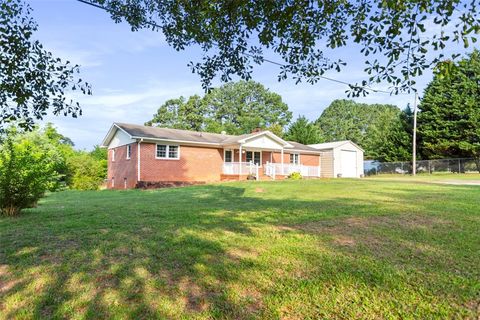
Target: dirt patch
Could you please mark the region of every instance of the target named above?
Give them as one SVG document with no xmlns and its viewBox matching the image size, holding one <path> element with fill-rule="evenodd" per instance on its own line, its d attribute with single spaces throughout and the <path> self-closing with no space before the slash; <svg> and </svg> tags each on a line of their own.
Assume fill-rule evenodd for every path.
<svg viewBox="0 0 480 320">
<path fill-rule="evenodd" d="M 255 190 L 256 193 L 263 193 L 266 191 L 262 188 L 257 187 Z"/>
<path fill-rule="evenodd" d="M 148 227 L 145 227 L 141 228 L 141 231 L 144 233 L 149 233 L 153 231 L 152 228 Z"/>
<path fill-rule="evenodd" d="M 232 248 L 234 249 L 230 249 L 227 253 L 227 256 L 233 260 L 238 261 L 245 259 L 254 259 L 258 257 L 259 253 L 256 251 L 248 249 L 242 248 Z"/>
<path fill-rule="evenodd" d="M 185 307 L 187 310 L 195 312 L 201 312 L 207 310 L 209 307 L 209 297 L 213 295 L 213 293 L 204 290 L 196 283 L 188 279 L 182 279 L 178 284 L 178 288 L 182 294 Z"/>
<path fill-rule="evenodd" d="M 21 281 L 17 279 L 10 279 L 12 276 L 8 269 L 8 265 L 0 265 L 0 294 L 5 293 L 9 291 L 16 285 Z"/>
<path fill-rule="evenodd" d="M 336 237 L 335 236 L 334 241 L 335 243 L 342 246 L 354 246 L 356 242 L 355 241 L 353 238 L 346 236 L 341 235 Z"/>
</svg>

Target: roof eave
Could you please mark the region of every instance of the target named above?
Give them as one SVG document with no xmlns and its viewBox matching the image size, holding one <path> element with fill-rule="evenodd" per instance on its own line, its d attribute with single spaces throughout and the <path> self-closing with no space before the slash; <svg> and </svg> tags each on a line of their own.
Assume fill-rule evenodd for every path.
<svg viewBox="0 0 480 320">
<path fill-rule="evenodd" d="M 245 139 L 237 140 L 239 141 L 237 142 L 242 144 L 247 142 L 247 141 L 262 135 L 266 135 L 275 140 L 281 144 L 282 144 L 284 148 L 287 147 L 292 147 L 294 146 L 290 144 L 281 138 L 269 131 L 262 131 L 255 135 L 244 138 Z"/>
<path fill-rule="evenodd" d="M 116 123 L 113 123 L 104 139 L 103 140 L 101 146 L 103 148 L 107 148 L 114 136 L 115 136 L 116 130 L 119 130 L 123 132 L 127 135 L 132 139 L 134 139 L 131 134 L 124 129 Z"/>
<path fill-rule="evenodd" d="M 181 140 L 164 138 L 158 138 L 143 136 L 131 136 L 132 139 L 141 139 L 153 141 L 161 141 L 177 143 L 181 143 L 198 145 L 202 145 L 217 146 L 221 147 L 223 145 L 220 143 L 206 142 L 202 142 L 185 140 Z"/>
</svg>

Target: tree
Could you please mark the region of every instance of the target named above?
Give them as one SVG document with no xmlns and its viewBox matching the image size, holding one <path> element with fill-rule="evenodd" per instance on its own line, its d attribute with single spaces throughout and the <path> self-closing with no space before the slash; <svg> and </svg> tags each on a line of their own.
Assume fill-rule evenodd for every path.
<svg viewBox="0 0 480 320">
<path fill-rule="evenodd" d="M 311 144 L 318 143 L 323 141 L 320 130 L 315 124 L 311 122 L 304 116 L 299 116 L 295 122 L 291 124 L 286 134 L 286 139 L 289 140 L 299 142 L 303 144 Z"/>
<path fill-rule="evenodd" d="M 163 127 L 199 131 L 203 130 L 205 126 L 206 108 L 203 100 L 199 95 L 195 95 L 186 100 L 182 95 L 180 98 L 167 100 L 157 111 L 157 112 L 150 121 L 146 122 L 145 125 L 157 125 Z"/>
<path fill-rule="evenodd" d="M 108 163 L 108 150 L 107 148 L 103 148 L 97 145 L 95 145 L 93 150 L 90 152 L 90 156 L 95 160 L 100 163 L 102 170 L 100 175 L 104 181 L 107 177 Z"/>
<path fill-rule="evenodd" d="M 351 100 L 334 100 L 329 107 L 325 109 L 319 118 L 315 122 L 322 132 L 325 141 L 331 141 L 350 140 L 360 145 L 365 151 L 365 158 L 372 159 L 383 161 L 396 161 L 409 160 L 410 154 L 411 137 L 405 127 L 406 125 L 402 111 L 394 105 L 368 104 L 357 103 Z"/>
<path fill-rule="evenodd" d="M 11 128 L 0 147 L 0 212 L 4 215 L 17 215 L 22 209 L 35 206 L 37 202 L 44 194 L 48 190 L 54 189 L 57 184 L 58 176 L 56 169 L 58 154 L 54 148 L 45 148 L 45 144 L 39 144 L 28 135 L 21 135 Z"/>
<path fill-rule="evenodd" d="M 254 64 L 261 64 L 270 61 L 263 56 L 276 54 L 281 61 L 279 80 L 292 76 L 297 81 L 318 82 L 328 70 L 340 71 L 347 63 L 335 57 L 334 49 L 347 46 L 355 48 L 365 57 L 365 70 L 368 75 L 365 80 L 350 87 L 352 94 L 359 95 L 366 92 L 364 88 L 383 80 L 391 84 L 393 92 L 408 91 L 415 85 L 414 77 L 445 59 L 443 51 L 445 47 L 453 48 L 452 58 L 457 58 L 459 50 L 476 41 L 476 35 L 480 30 L 480 22 L 478 1 L 461 1 L 457 0 L 443 1 L 430 0 L 378 1 L 290 1 L 286 0 L 270 1 L 213 1 L 95 0 L 85 0 L 108 11 L 116 22 L 127 21 L 135 31 L 146 27 L 162 32 L 167 42 L 177 50 L 183 50 L 189 46 L 199 45 L 204 53 L 202 62 L 190 62 L 191 69 L 200 75 L 204 87 L 208 88 L 217 75 L 226 83 L 235 75 L 247 80 L 251 78 Z"/>
<path fill-rule="evenodd" d="M 21 128 L 32 129 L 36 120 L 43 119 L 49 109 L 53 109 L 53 114 L 57 115 L 61 114 L 76 117 L 81 114 L 80 105 L 72 100 L 68 101 L 65 94 L 66 90 L 79 90 L 85 94 L 91 94 L 90 85 L 75 77 L 79 72 L 79 66 L 71 64 L 53 56 L 49 51 L 45 50 L 38 40 L 32 39 L 38 27 L 31 17 L 31 8 L 21 0 L 0 0 L 0 105 L 1 109 L 0 116 L 0 129 L 5 129 L 5 125 L 15 121 Z"/>
<path fill-rule="evenodd" d="M 105 178 L 105 169 L 102 162 L 97 160 L 90 154 L 83 151 L 79 151 L 73 156 L 68 159 L 69 168 L 71 169 L 72 173 L 71 186 L 73 189 L 84 190 L 97 190 Z"/>
<path fill-rule="evenodd" d="M 420 111 L 418 117 L 418 128 L 421 139 L 421 147 L 425 155 L 429 157 L 473 157 L 480 172 L 480 51 L 476 50 L 465 59 L 454 65 L 450 75 L 446 77 L 437 69 L 433 79 L 425 89 L 423 98 L 419 107 Z"/>
<path fill-rule="evenodd" d="M 282 138 L 284 135 L 284 127 L 281 125 L 277 123 L 275 123 L 265 128 L 267 130 Z"/>
<path fill-rule="evenodd" d="M 151 120 L 144 124 L 149 125 L 155 124 L 163 127 L 220 133 L 222 130 L 230 134 L 240 134 L 249 133 L 256 128 L 271 129 L 282 132 L 284 126 L 288 124 L 292 116 L 287 105 L 282 100 L 281 96 L 270 91 L 259 83 L 251 81 L 240 81 L 235 83 L 228 83 L 207 93 L 203 98 L 197 95 L 192 96 L 186 101 L 184 97 L 168 100 L 161 106 Z"/>
<path fill-rule="evenodd" d="M 280 95 L 269 90 L 259 83 L 252 81 L 241 81 L 233 83 L 228 83 L 218 88 L 214 89 L 206 95 L 204 99 L 208 110 L 207 131 L 214 132 L 219 132 L 223 130 L 230 134 L 243 134 L 252 132 L 255 128 L 267 128 L 275 125 L 279 125 L 283 127 L 290 122 L 292 115 L 288 109 L 288 105 L 283 102 Z"/>
</svg>

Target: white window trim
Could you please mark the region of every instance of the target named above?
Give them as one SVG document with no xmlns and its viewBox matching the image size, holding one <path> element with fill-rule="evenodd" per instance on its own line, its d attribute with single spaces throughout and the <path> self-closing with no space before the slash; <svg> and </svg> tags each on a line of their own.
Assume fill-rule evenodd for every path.
<svg viewBox="0 0 480 320">
<path fill-rule="evenodd" d="M 112 149 L 112 162 L 116 161 L 115 160 L 115 149 Z"/>
<path fill-rule="evenodd" d="M 230 163 L 234 162 L 234 153 L 232 149 L 224 149 L 224 158 L 223 156 L 224 163 Z M 226 162 L 226 152 L 229 151 L 231 152 L 231 162 Z"/>
<path fill-rule="evenodd" d="M 131 159 L 131 144 L 130 144 L 126 146 L 127 150 L 126 151 L 126 159 Z"/>
<path fill-rule="evenodd" d="M 252 161 L 253 161 L 255 157 L 254 156 L 254 152 L 259 152 L 260 154 L 260 160 L 259 167 L 262 167 L 263 160 L 262 156 L 263 158 L 263 153 L 262 151 L 254 150 L 245 150 L 245 159 L 246 157 L 246 153 L 248 152 L 252 152 Z M 247 159 L 246 160 L 247 162 Z"/>
<path fill-rule="evenodd" d="M 291 157 L 290 160 L 290 164 L 299 165 L 301 164 L 300 157 L 300 153 L 290 153 L 290 157 L 292 155 L 297 155 L 297 161 L 298 159 L 297 163 L 294 162 L 293 164 L 291 161 Z"/>
<path fill-rule="evenodd" d="M 180 158 L 180 145 L 172 144 L 166 144 L 160 143 L 155 145 L 155 151 L 154 149 L 155 155 L 155 159 L 164 160 L 179 160 Z M 166 147 L 166 157 L 158 157 L 157 155 L 157 151 L 158 145 L 165 145 Z M 178 148 L 177 151 L 177 157 L 173 158 L 169 157 L 169 150 L 170 146 L 175 146 Z"/>
</svg>

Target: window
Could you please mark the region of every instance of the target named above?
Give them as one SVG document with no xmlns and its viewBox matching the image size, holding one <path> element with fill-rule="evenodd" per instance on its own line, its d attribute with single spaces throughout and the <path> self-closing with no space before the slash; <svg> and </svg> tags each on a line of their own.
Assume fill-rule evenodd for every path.
<svg viewBox="0 0 480 320">
<path fill-rule="evenodd" d="M 167 156 L 167 146 L 165 145 L 157 145 L 156 153 L 156 157 L 159 158 L 166 158 Z"/>
<path fill-rule="evenodd" d="M 156 158 L 163 159 L 179 159 L 179 146 L 173 145 L 161 145 L 157 144 L 156 147 Z"/>
<path fill-rule="evenodd" d="M 131 145 L 127 145 L 126 159 L 130 159 L 131 157 Z"/>
<path fill-rule="evenodd" d="M 170 146 L 172 145 L 168 146 L 168 158 L 176 158 L 174 159 L 178 158 L 178 146 Z"/>
<path fill-rule="evenodd" d="M 232 162 L 233 158 L 232 160 L 232 154 L 233 156 L 232 150 L 225 150 L 224 157 L 224 162 Z"/>
<path fill-rule="evenodd" d="M 246 151 L 246 162 L 252 162 L 258 165 L 261 165 L 261 152 L 257 151 Z"/>
<path fill-rule="evenodd" d="M 115 149 L 112 149 L 112 161 L 115 161 Z"/>
<path fill-rule="evenodd" d="M 290 163 L 292 164 L 296 164 L 296 165 L 300 164 L 299 158 L 299 154 L 290 154 Z"/>
</svg>

